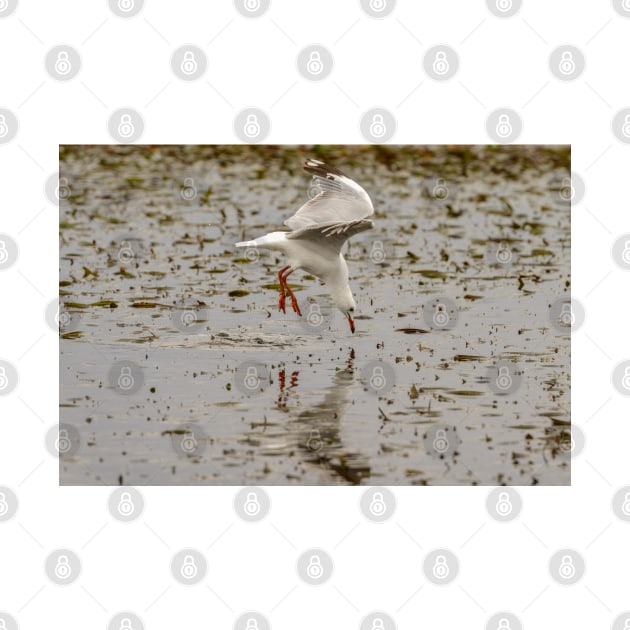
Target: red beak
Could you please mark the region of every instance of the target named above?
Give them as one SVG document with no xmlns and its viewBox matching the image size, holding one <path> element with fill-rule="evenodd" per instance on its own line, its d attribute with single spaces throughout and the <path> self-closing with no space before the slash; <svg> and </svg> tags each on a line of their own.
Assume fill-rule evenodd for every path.
<svg viewBox="0 0 630 630">
<path fill-rule="evenodd" d="M 355 333 L 355 325 L 353 320 L 350 314 L 348 312 L 346 315 L 349 323 L 350 329 L 353 334 Z"/>
</svg>

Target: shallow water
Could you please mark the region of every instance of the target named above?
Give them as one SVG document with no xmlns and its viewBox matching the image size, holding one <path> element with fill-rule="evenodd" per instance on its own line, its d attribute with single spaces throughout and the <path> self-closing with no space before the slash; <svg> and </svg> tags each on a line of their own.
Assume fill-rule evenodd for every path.
<svg viewBox="0 0 630 630">
<path fill-rule="evenodd" d="M 60 460 L 61 484 L 236 484 L 517 485 L 570 483 L 570 336 L 561 318 L 563 302 L 570 298 L 570 203 L 565 192 L 571 164 L 569 147 L 61 147 L 59 175 L 68 181 L 60 205 L 61 422 L 75 442 Z M 272 252 L 236 249 L 232 243 L 276 230 L 308 197 L 309 179 L 300 167 L 307 156 L 325 159 L 357 180 L 371 194 L 376 210 L 375 229 L 352 238 L 346 255 L 357 305 L 356 334 L 351 335 L 343 314 L 331 310 L 325 287 L 298 270 L 290 278 L 304 316 L 278 312 L 278 271 L 285 263 Z"/>
</svg>

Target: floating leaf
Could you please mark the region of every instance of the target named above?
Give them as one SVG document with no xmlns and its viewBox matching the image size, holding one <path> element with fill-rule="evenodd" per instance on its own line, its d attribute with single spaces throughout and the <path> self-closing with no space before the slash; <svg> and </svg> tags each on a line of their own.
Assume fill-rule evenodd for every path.
<svg viewBox="0 0 630 630">
<path fill-rule="evenodd" d="M 469 390 L 451 390 L 451 394 L 455 395 L 464 396 L 479 396 L 484 394 L 485 393 L 481 391 Z"/>
<path fill-rule="evenodd" d="M 466 362 L 467 361 L 482 361 L 487 359 L 489 357 L 478 355 L 458 354 L 453 357 L 454 361 Z"/>
<path fill-rule="evenodd" d="M 75 339 L 79 338 L 83 335 L 83 331 L 72 331 L 61 334 L 61 338 L 64 339 Z"/>
<path fill-rule="evenodd" d="M 406 328 L 400 328 L 395 330 L 398 332 L 402 332 L 405 334 L 423 334 L 428 333 L 428 331 L 423 329 L 417 328 L 408 327 Z"/>
<path fill-rule="evenodd" d="M 110 300 L 102 300 L 90 304 L 90 306 L 102 307 L 111 308 L 117 308 L 118 306 L 119 305 L 115 302 Z"/>
<path fill-rule="evenodd" d="M 82 309 L 89 308 L 90 304 L 87 304 L 75 302 L 64 302 L 64 307 L 67 309 Z"/>
<path fill-rule="evenodd" d="M 418 273 L 427 278 L 436 279 L 446 279 L 448 276 L 444 273 L 437 270 L 426 269 L 422 270 L 415 271 L 412 273 Z"/>
</svg>

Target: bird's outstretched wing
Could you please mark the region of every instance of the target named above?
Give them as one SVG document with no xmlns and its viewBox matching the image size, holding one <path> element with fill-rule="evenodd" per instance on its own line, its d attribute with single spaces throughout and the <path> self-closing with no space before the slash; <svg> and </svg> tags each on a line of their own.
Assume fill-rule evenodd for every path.
<svg viewBox="0 0 630 630">
<path fill-rule="evenodd" d="M 362 231 L 373 226 L 371 221 L 360 223 L 375 213 L 369 196 L 361 186 L 337 169 L 317 160 L 309 159 L 304 164 L 305 171 L 313 175 L 312 189 L 317 193 L 291 217 L 283 223 L 293 231 L 287 238 L 304 238 L 302 229 L 315 227 L 328 228 L 330 232 L 322 234 L 327 237 L 346 235 L 343 241 L 358 231 Z M 341 228 L 346 223 L 346 229 Z M 361 229 L 355 229 L 361 224 Z"/>
<path fill-rule="evenodd" d="M 369 219 L 360 219 L 355 221 L 339 222 L 331 222 L 319 225 L 315 225 L 304 227 L 287 234 L 286 238 L 291 239 L 305 239 L 322 248 L 328 248 L 338 253 L 347 239 L 356 234 L 374 227 L 373 221 Z"/>
</svg>

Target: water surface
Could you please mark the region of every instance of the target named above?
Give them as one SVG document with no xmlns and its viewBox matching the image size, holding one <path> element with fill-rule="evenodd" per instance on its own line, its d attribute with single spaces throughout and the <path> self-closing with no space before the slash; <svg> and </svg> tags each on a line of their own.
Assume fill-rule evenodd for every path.
<svg viewBox="0 0 630 630">
<path fill-rule="evenodd" d="M 561 309 L 570 297 L 570 202 L 566 184 L 570 171 L 569 147 L 67 147 L 60 150 L 60 175 L 68 180 L 60 205 L 61 422 L 74 440 L 74 447 L 60 459 L 61 484 L 181 484 L 564 485 L 570 483 L 570 337 Z M 308 197 L 309 178 L 300 168 L 307 156 L 327 160 L 357 180 L 371 194 L 376 210 L 375 229 L 352 238 L 346 252 L 357 306 L 356 335 L 351 335 L 343 314 L 332 310 L 324 286 L 299 270 L 290 279 L 304 316 L 278 312 L 278 270 L 286 263 L 274 253 L 234 248 L 232 243 L 276 230 Z"/>
</svg>

